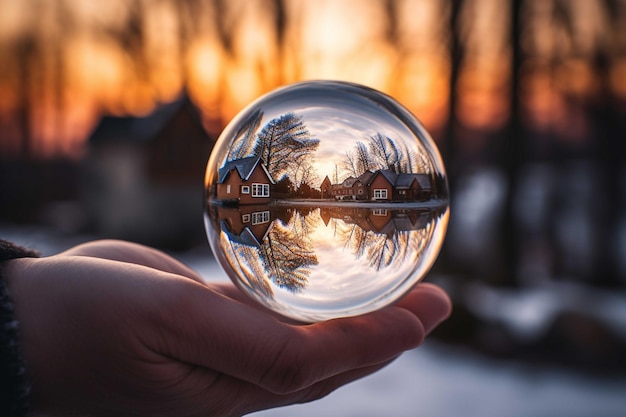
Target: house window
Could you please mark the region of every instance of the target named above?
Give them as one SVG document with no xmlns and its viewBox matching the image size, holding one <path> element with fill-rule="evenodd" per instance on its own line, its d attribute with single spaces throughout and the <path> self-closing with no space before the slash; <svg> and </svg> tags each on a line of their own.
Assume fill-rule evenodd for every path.
<svg viewBox="0 0 626 417">
<path fill-rule="evenodd" d="M 252 197 L 269 197 L 270 193 L 269 192 L 269 184 L 265 184 L 253 183 L 252 186 Z"/>
<path fill-rule="evenodd" d="M 226 193 L 229 194 L 231 193 L 231 185 L 229 184 L 227 184 L 226 189 Z"/>
<path fill-rule="evenodd" d="M 242 186 L 241 189 L 241 193 L 244 194 L 249 194 L 250 192 L 250 187 L 248 186 Z"/>
<path fill-rule="evenodd" d="M 256 212 L 252 213 L 252 224 L 255 225 L 264 223 L 268 223 L 270 220 L 270 212 L 268 211 L 265 211 L 261 212 Z"/>
<path fill-rule="evenodd" d="M 387 216 L 387 209 L 373 209 L 373 215 L 376 216 Z"/>
<path fill-rule="evenodd" d="M 374 189 L 374 199 L 387 199 L 387 189 Z"/>
<path fill-rule="evenodd" d="M 242 221 L 243 223 L 247 223 L 250 222 L 250 214 L 243 214 L 242 217 Z"/>
</svg>

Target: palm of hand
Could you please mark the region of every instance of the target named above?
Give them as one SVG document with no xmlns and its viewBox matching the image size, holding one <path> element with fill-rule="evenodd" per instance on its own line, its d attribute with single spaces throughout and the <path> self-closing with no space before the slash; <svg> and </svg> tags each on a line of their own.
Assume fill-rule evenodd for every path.
<svg viewBox="0 0 626 417">
<path fill-rule="evenodd" d="M 22 328 L 22 341 L 28 376 L 32 382 L 35 409 L 54 414 L 177 416 L 212 415 L 241 415 L 255 410 L 316 399 L 348 382 L 377 370 L 405 350 L 420 344 L 426 333 L 451 312 L 449 302 L 441 290 L 429 285 L 419 286 L 397 305 L 365 316 L 303 326 L 285 323 L 258 307 L 251 305 L 229 284 L 208 286 L 191 270 L 164 254 L 141 246 L 121 242 L 105 241 L 81 246 L 54 257 L 11 261 L 8 269 L 9 285 L 16 302 L 16 312 Z"/>
</svg>

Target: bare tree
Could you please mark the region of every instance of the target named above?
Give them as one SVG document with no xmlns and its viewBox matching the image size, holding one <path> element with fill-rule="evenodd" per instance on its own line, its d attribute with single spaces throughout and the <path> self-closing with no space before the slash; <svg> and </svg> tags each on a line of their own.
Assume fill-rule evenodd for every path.
<svg viewBox="0 0 626 417">
<path fill-rule="evenodd" d="M 346 151 L 344 160 L 342 166 L 349 176 L 357 177 L 360 175 L 360 171 L 358 167 L 357 157 L 356 157 L 355 153 L 350 152 Z"/>
<path fill-rule="evenodd" d="M 302 159 L 297 167 L 297 168 L 293 174 L 294 183 L 298 188 L 304 184 L 312 187 L 315 184 L 319 183 L 319 177 L 316 171 L 313 166 L 308 159 Z"/>
<path fill-rule="evenodd" d="M 293 113 L 286 113 L 268 122 L 257 136 L 257 140 L 254 149 L 254 154 L 261 158 L 265 167 L 273 178 L 280 178 L 283 174 L 288 173 L 293 170 L 295 166 L 302 163 L 302 159 L 309 159 L 311 155 L 319 146 L 319 139 L 312 137 L 301 117 Z"/>
<path fill-rule="evenodd" d="M 362 142 L 358 141 L 356 145 L 356 152 L 357 164 L 359 172 L 363 173 L 369 170 L 375 169 L 370 153 L 367 146 Z"/>
<path fill-rule="evenodd" d="M 381 169 L 387 169 L 395 172 L 400 173 L 401 162 L 403 157 L 402 152 L 398 147 L 396 141 L 379 133 L 369 138 L 369 147 L 370 153 Z"/>
<path fill-rule="evenodd" d="M 259 261 L 263 262 L 266 276 L 279 287 L 287 289 L 293 292 L 299 292 L 307 286 L 312 267 L 319 264 L 308 235 L 303 235 L 298 226 L 302 223 L 301 216 L 298 212 L 288 226 L 284 226 L 278 222 L 274 223 L 266 239 L 259 249 Z"/>
<path fill-rule="evenodd" d="M 226 159 L 226 161 L 230 161 L 244 158 L 251 155 L 256 144 L 256 134 L 262 120 L 264 113 L 260 110 L 256 110 L 243 124 L 240 129 L 236 132 L 235 137 L 232 141 L 229 147 Z"/>
</svg>

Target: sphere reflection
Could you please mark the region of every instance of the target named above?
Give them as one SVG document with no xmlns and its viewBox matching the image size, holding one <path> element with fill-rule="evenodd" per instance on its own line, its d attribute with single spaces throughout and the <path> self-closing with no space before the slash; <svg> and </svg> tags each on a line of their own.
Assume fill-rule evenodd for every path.
<svg viewBox="0 0 626 417">
<path fill-rule="evenodd" d="M 363 313 L 383 307 L 399 298 L 427 273 L 436 258 L 446 230 L 448 217 L 448 193 L 445 172 L 436 146 L 417 120 L 391 98 L 368 88 L 348 83 L 317 81 L 292 85 L 264 96 L 243 110 L 223 131 L 209 159 L 205 178 L 207 206 L 205 223 L 210 244 L 221 265 L 239 288 L 264 305 L 294 319 L 310 322 Z"/>
</svg>

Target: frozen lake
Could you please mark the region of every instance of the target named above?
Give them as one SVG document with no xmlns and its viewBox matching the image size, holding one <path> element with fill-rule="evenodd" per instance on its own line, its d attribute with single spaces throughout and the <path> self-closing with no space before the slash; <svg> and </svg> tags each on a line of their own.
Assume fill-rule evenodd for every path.
<svg viewBox="0 0 626 417">
<path fill-rule="evenodd" d="M 550 417 L 554 416 L 581 417 L 620 417 L 626 415 L 626 376 L 612 379 L 589 376 L 556 368 L 534 367 L 524 364 L 497 360 L 428 340 L 421 348 L 406 353 L 386 368 L 375 374 L 341 388 L 325 398 L 313 403 L 291 406 L 254 413 L 254 417 L 321 416 L 346 417 L 378 417 L 382 416 L 409 417 L 421 416 L 462 417 Z M 0 225 L 0 236 L 18 243 L 41 250 L 44 255 L 50 255 L 87 239 L 80 237 L 57 236 L 38 229 L 25 229 Z M 174 255 L 202 274 L 209 281 L 228 279 L 211 258 L 208 247 Z"/>
</svg>

